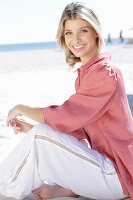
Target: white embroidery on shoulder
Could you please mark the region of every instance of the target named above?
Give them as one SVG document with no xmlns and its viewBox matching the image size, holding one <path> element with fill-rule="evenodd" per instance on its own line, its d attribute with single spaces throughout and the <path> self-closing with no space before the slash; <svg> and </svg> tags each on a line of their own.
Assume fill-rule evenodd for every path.
<svg viewBox="0 0 133 200">
<path fill-rule="evenodd" d="M 115 80 L 117 80 L 117 74 L 115 70 L 112 66 L 106 64 L 106 70 L 110 71 L 109 72 L 109 76 L 114 76 Z"/>
</svg>

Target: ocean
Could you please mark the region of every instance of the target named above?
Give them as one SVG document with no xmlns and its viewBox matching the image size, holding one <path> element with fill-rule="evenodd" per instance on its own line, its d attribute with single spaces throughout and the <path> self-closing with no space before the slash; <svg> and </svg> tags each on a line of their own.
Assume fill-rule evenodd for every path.
<svg viewBox="0 0 133 200">
<path fill-rule="evenodd" d="M 6 44 L 0 45 L 0 52 L 15 51 L 31 50 L 52 49 L 57 49 L 58 47 L 57 43 L 54 41 L 52 42 L 41 42 L 29 43 L 13 44 Z M 121 43 L 119 39 L 120 38 L 112 38 L 110 43 L 109 44 L 107 38 L 105 38 L 105 45 L 116 45 L 127 44 L 128 42 L 128 38 L 124 38 L 124 41 Z"/>
<path fill-rule="evenodd" d="M 45 49 L 57 49 L 58 47 L 56 42 L 37 42 L 35 43 L 28 43 L 12 44 L 6 44 L 0 45 L 0 52 L 15 51 L 31 50 L 36 50 L 40 49 L 38 50 Z"/>
</svg>

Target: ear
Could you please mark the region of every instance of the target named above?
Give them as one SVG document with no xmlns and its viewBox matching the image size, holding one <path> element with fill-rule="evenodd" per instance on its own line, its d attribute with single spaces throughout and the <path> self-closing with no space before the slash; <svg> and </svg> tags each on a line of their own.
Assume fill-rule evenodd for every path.
<svg viewBox="0 0 133 200">
<path fill-rule="evenodd" d="M 98 38 L 98 34 L 94 31 L 94 37 L 97 38 Z"/>
<path fill-rule="evenodd" d="M 98 34 L 97 33 L 94 29 L 93 27 L 94 37 L 97 38 L 98 38 Z"/>
</svg>

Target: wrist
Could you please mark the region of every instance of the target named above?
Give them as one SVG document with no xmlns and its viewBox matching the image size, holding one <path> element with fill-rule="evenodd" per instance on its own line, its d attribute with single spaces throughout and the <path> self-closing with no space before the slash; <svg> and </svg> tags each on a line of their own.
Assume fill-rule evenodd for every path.
<svg viewBox="0 0 133 200">
<path fill-rule="evenodd" d="M 21 104 L 19 104 L 15 106 L 16 110 L 19 115 L 23 115 L 23 105 Z"/>
</svg>

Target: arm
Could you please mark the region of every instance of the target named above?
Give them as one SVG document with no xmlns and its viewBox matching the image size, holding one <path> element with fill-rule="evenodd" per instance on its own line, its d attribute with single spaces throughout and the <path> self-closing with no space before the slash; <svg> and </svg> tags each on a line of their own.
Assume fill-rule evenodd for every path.
<svg viewBox="0 0 133 200">
<path fill-rule="evenodd" d="M 115 77 L 115 71 L 113 71 L 111 75 L 109 71 L 103 66 L 99 66 L 95 69 L 88 72 L 84 78 L 83 78 L 79 88 L 76 93 L 76 94 L 73 95 L 66 101 L 60 106 L 50 106 L 46 108 L 43 109 L 44 116 L 45 120 L 45 123 L 50 124 L 48 125 L 59 132 L 64 132 L 69 133 L 79 129 L 87 124 L 92 123 L 100 118 L 109 108 L 111 104 L 114 97 L 117 85 L 117 80 Z"/>
<path fill-rule="evenodd" d="M 45 123 L 43 113 L 43 109 L 41 108 L 36 108 L 28 106 L 21 104 L 19 104 L 17 105 L 9 111 L 8 116 L 6 121 L 7 125 L 8 126 L 9 126 L 13 119 L 17 118 L 19 116 L 23 115 L 33 120 L 41 123 Z"/>
</svg>

